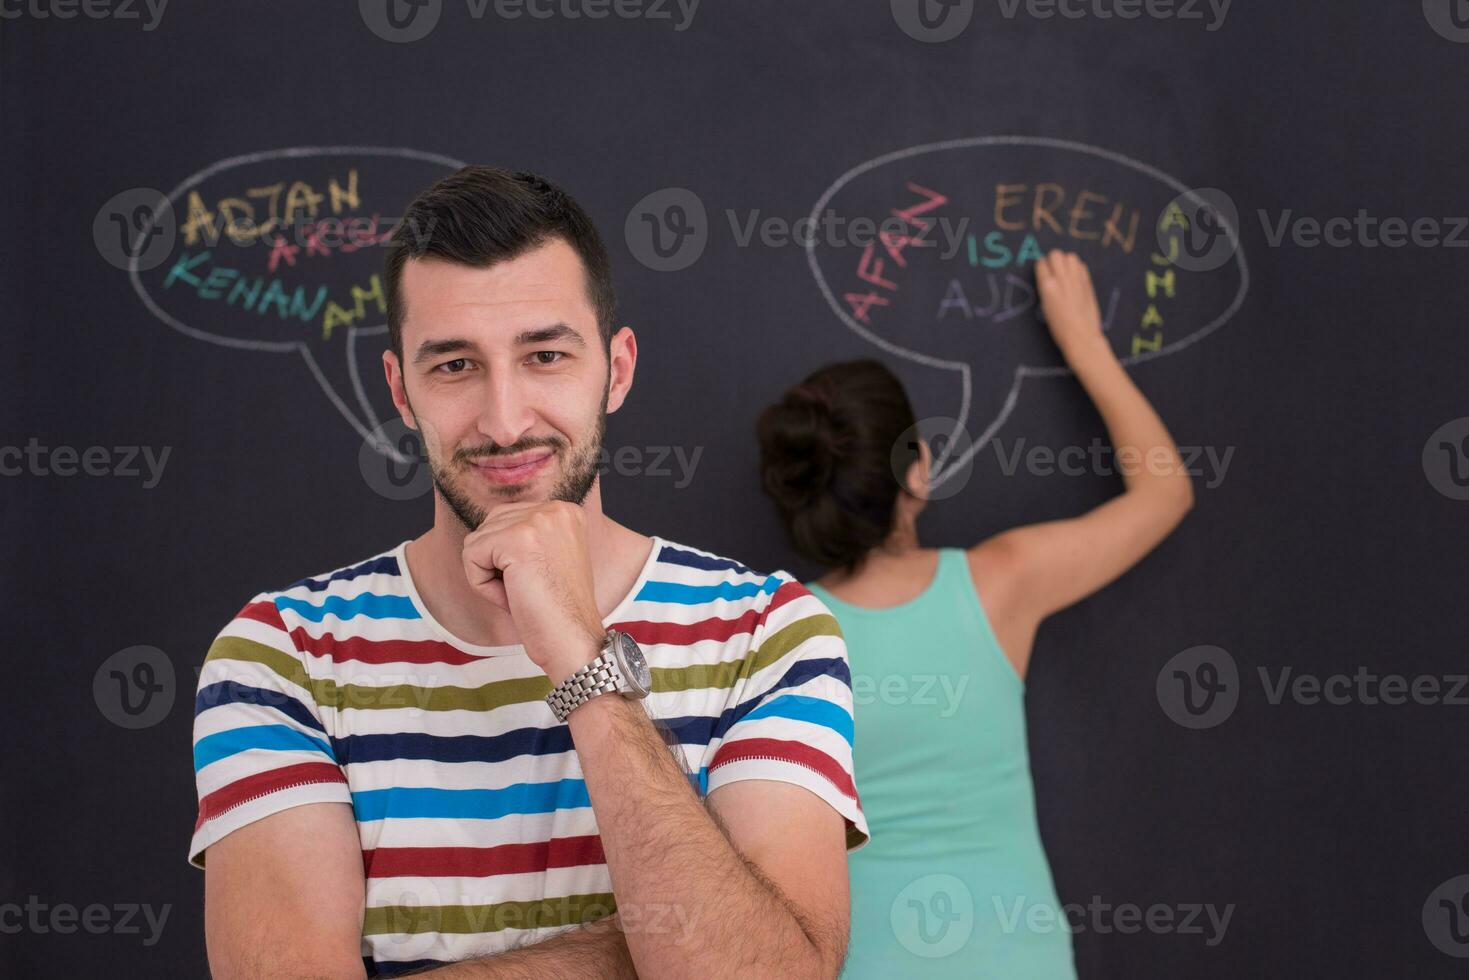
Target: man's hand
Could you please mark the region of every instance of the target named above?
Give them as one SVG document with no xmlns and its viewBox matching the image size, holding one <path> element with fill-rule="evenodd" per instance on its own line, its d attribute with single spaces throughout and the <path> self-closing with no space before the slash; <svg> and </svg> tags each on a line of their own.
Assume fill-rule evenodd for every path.
<svg viewBox="0 0 1469 980">
<path fill-rule="evenodd" d="M 464 542 L 462 554 L 465 574 L 476 591 L 511 614 L 527 653 L 555 685 L 596 657 L 606 635 L 597 606 L 582 507 L 562 501 L 501 504 Z"/>
</svg>

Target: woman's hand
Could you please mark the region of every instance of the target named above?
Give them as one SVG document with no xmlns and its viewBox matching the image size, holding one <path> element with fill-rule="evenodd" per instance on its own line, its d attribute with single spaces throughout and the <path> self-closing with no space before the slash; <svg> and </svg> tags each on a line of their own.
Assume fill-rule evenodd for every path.
<svg viewBox="0 0 1469 980">
<path fill-rule="evenodd" d="M 1099 343 L 1106 347 L 1098 302 L 1087 265 L 1074 253 L 1054 250 L 1036 262 L 1036 277 L 1042 310 L 1052 338 L 1069 361 L 1073 352 Z"/>
</svg>

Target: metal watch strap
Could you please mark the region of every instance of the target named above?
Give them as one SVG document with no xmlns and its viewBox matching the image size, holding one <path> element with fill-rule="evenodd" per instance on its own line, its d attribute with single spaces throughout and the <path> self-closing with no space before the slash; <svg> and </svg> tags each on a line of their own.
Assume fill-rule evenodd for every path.
<svg viewBox="0 0 1469 980">
<path fill-rule="evenodd" d="M 545 699 L 550 706 L 558 721 L 564 722 L 575 707 L 599 695 L 618 692 L 620 688 L 620 673 L 614 660 L 610 641 L 596 659 L 575 671 L 552 690 Z"/>
</svg>

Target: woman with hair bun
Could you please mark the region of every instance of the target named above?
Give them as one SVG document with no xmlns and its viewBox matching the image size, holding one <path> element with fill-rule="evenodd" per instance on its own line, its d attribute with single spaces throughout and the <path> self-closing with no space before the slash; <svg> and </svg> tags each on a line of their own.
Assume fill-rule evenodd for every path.
<svg viewBox="0 0 1469 980">
<path fill-rule="evenodd" d="M 1138 562 L 1177 526 L 1194 503 L 1191 483 L 1167 429 L 1110 350 L 1087 268 L 1075 254 L 1054 251 L 1036 263 L 1038 291 L 1048 330 L 1105 422 L 1113 445 L 1148 463 L 1124 473 L 1125 492 L 1079 517 L 1016 527 L 966 549 L 921 547 L 915 525 L 928 497 L 931 456 L 901 383 L 873 359 L 832 365 L 815 372 L 762 413 L 757 424 L 762 482 L 799 553 L 831 570 L 808 587 L 830 607 L 845 635 L 854 684 L 856 781 L 871 831 L 870 844 L 849 856 L 852 910 L 845 978 L 946 977 L 1051 980 L 1075 977 L 1069 929 L 1057 898 L 1038 830 L 1026 741 L 1024 678 L 1037 628 L 1046 617 L 1100 590 Z M 922 677 L 933 681 L 925 698 L 915 694 Z"/>
</svg>

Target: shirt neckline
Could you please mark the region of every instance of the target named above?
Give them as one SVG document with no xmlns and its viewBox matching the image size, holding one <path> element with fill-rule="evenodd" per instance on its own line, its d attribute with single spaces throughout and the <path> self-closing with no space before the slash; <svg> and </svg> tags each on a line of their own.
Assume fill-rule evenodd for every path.
<svg viewBox="0 0 1469 980">
<path fill-rule="evenodd" d="M 406 548 L 411 538 L 396 546 L 391 553 L 397 563 L 406 593 L 418 614 L 442 640 L 461 652 L 480 657 L 493 657 L 524 655 L 524 644 L 497 645 L 484 645 L 471 643 L 455 635 L 433 617 L 422 598 L 413 579 L 406 555 Z M 620 619 L 625 607 L 634 601 L 649 577 L 666 542 L 659 535 L 650 535 L 652 547 L 631 588 L 601 622 L 605 628 Z"/>
<path fill-rule="evenodd" d="M 857 605 L 841 598 L 832 593 L 825 587 L 814 581 L 806 585 L 808 589 L 818 593 L 818 597 L 831 604 L 837 605 L 856 614 L 882 615 L 908 610 L 922 603 L 936 592 L 945 573 L 949 548 L 937 548 L 938 555 L 933 575 L 922 591 L 908 600 L 892 605 L 878 607 Z"/>
</svg>

